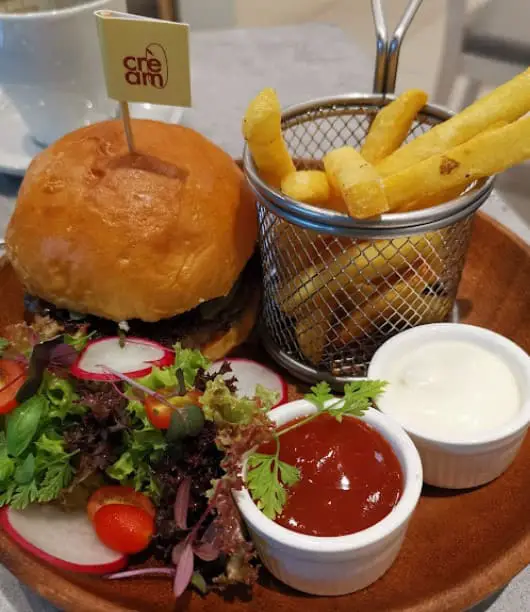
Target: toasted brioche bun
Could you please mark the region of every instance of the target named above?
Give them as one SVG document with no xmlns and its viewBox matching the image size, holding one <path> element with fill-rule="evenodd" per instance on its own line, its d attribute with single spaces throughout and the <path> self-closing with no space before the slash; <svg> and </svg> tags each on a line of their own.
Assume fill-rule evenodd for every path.
<svg viewBox="0 0 530 612">
<path fill-rule="evenodd" d="M 132 126 L 137 154 L 129 154 L 121 121 L 108 121 L 86 127 L 66 135 L 34 159 L 23 181 L 6 235 L 7 254 L 27 291 L 60 307 L 117 321 L 135 318 L 151 322 L 181 314 L 205 301 L 227 295 L 255 249 L 257 222 L 253 198 L 240 170 L 228 155 L 201 135 L 188 128 L 144 120 L 133 120 Z"/>
</svg>

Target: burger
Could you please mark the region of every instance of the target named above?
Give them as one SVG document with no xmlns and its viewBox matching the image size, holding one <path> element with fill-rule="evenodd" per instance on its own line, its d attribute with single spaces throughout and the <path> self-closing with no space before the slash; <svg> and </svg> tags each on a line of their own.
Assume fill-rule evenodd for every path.
<svg viewBox="0 0 530 612">
<path fill-rule="evenodd" d="M 104 334 L 115 334 L 118 326 L 131 334 L 151 338 L 167 345 L 179 340 L 183 346 L 200 349 L 210 359 L 219 359 L 246 339 L 254 326 L 259 300 L 259 272 L 254 255 L 257 232 L 256 212 L 252 194 L 240 169 L 231 157 L 203 136 L 189 128 L 145 120 L 132 120 L 135 152 L 128 149 L 122 123 L 116 120 L 90 125 L 66 135 L 36 157 L 26 173 L 6 235 L 7 255 L 26 290 L 26 317 L 49 316 L 68 332 L 85 324 Z"/>
<path fill-rule="evenodd" d="M 11 415 L 0 422 L 1 449 L 16 476 L 29 464 L 38 466 L 25 479 L 0 478 L 0 505 L 21 510 L 36 502 L 89 515 L 97 537 L 109 548 L 129 557 L 134 567 L 155 560 L 166 575 L 175 573 L 175 594 L 178 598 L 191 580 L 202 589 L 238 583 L 252 584 L 257 578 L 256 553 L 242 525 L 231 492 L 243 485 L 241 477 L 246 452 L 271 439 L 275 428 L 265 413 L 279 400 L 275 391 L 257 385 L 253 396 L 240 398 L 237 379 L 228 362 L 211 365 L 246 339 L 254 326 L 259 299 L 259 273 L 254 255 L 257 231 L 256 211 L 252 195 L 237 164 L 215 145 L 191 129 L 149 121 L 132 121 L 136 151 L 129 151 L 120 121 L 107 121 L 68 134 L 39 155 L 27 170 L 6 235 L 7 256 L 26 290 L 26 321 L 3 326 L 0 341 L 0 412 Z M 136 339 L 121 343 L 124 349 L 153 340 L 168 347 L 154 369 L 148 368 L 142 351 L 113 351 L 120 328 Z M 8 428 L 28 417 L 34 425 L 12 455 Z M 101 518 L 99 500 L 106 500 L 113 513 L 110 521 Z M 130 522 L 130 509 L 137 516 L 134 499 L 143 505 L 144 515 Z M 89 342 L 92 334 L 114 337 L 105 343 Z M 135 567 L 133 575 L 150 574 L 153 569 Z M 98 360 L 85 367 L 93 350 Z M 193 568 L 184 558 L 191 553 Z M 202 545 L 210 552 L 200 554 Z"/>
</svg>

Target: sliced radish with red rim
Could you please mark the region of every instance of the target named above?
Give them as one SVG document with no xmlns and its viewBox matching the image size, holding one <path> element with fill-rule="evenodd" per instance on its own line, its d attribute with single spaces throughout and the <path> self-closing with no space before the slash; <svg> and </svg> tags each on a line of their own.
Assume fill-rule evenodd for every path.
<svg viewBox="0 0 530 612">
<path fill-rule="evenodd" d="M 71 368 L 71 372 L 75 377 L 86 380 L 109 381 L 117 381 L 121 379 L 105 368 L 107 368 L 126 375 L 131 378 L 138 378 L 149 374 L 154 366 L 162 367 L 172 365 L 174 361 L 174 351 L 150 340 L 139 338 L 129 338 L 122 340 L 118 337 L 106 337 L 91 342 L 87 345 Z"/>
<path fill-rule="evenodd" d="M 229 358 L 217 361 L 212 364 L 209 369 L 209 374 L 219 370 L 224 361 L 229 363 L 232 371 L 222 377 L 227 380 L 234 376 L 237 380 L 237 395 L 241 397 L 254 397 L 257 385 L 259 384 L 269 390 L 279 393 L 280 398 L 274 407 L 286 402 L 288 389 L 287 384 L 283 378 L 277 373 L 262 364 L 243 358 Z"/>
<path fill-rule="evenodd" d="M 127 556 L 109 549 L 101 543 L 85 511 L 65 512 L 56 506 L 45 504 L 33 504 L 22 510 L 15 510 L 6 507 L 0 511 L 0 524 L 6 533 L 21 547 L 35 556 L 61 569 L 83 573 L 96 574 L 104 574 L 118 571 L 127 565 Z"/>
</svg>

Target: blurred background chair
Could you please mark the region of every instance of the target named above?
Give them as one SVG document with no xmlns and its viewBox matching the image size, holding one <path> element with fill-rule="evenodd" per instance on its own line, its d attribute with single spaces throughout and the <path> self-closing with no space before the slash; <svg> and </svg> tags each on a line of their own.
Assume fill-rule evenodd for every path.
<svg viewBox="0 0 530 612">
<path fill-rule="evenodd" d="M 488 0 L 480 3 L 474 2 L 474 8 L 465 0 L 448 0 L 444 37 L 438 83 L 433 97 L 436 102 L 453 108 L 466 106 L 476 99 L 483 87 L 494 87 L 513 77 L 519 72 L 530 65 L 530 2 L 526 0 Z M 457 104 L 452 103 L 451 96 L 459 77 L 465 77 L 464 92 Z"/>
</svg>

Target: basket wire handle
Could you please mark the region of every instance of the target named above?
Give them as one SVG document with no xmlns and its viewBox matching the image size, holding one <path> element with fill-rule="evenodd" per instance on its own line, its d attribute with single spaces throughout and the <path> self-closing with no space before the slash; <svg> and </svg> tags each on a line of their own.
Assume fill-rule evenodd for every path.
<svg viewBox="0 0 530 612">
<path fill-rule="evenodd" d="M 410 0 L 389 41 L 388 34 L 382 4 L 382 0 L 372 0 L 372 11 L 376 35 L 376 57 L 374 77 L 374 93 L 394 93 L 396 82 L 400 49 L 404 37 L 413 19 L 423 0 Z"/>
</svg>

